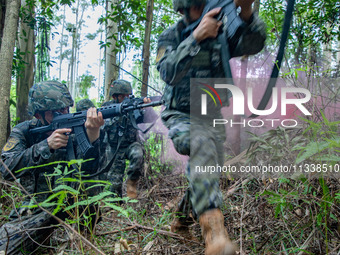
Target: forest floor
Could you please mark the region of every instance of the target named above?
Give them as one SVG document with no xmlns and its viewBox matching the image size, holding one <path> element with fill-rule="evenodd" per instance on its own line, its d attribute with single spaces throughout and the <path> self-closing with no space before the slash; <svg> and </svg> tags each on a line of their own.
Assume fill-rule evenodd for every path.
<svg viewBox="0 0 340 255">
<path fill-rule="evenodd" d="M 224 202 L 221 208 L 225 218 L 225 225 L 231 238 L 238 248 L 238 254 L 321 254 L 340 255 L 340 179 L 317 175 L 309 175 L 285 177 L 259 176 L 244 176 L 236 178 L 226 175 L 222 175 L 220 187 L 223 194 Z M 120 203 L 121 213 L 116 209 L 100 205 L 101 219 L 96 225 L 92 233 L 81 230 L 81 234 L 104 254 L 143 254 L 147 255 L 160 254 L 204 254 L 204 246 L 198 221 L 191 225 L 190 230 L 196 240 L 188 240 L 179 235 L 170 232 L 171 222 L 176 214 L 176 208 L 186 189 L 187 183 L 185 176 L 167 165 L 159 162 L 156 168 L 151 166 L 154 162 L 149 154 L 146 163 L 146 173 L 139 183 L 139 193 L 137 201 Z M 230 159 L 225 163 L 237 166 L 243 165 L 251 158 L 253 162 L 284 164 L 295 161 L 297 154 L 288 145 L 283 143 L 282 138 L 289 142 L 299 135 L 295 131 L 291 133 L 284 133 L 280 139 L 280 133 L 271 134 L 265 142 L 271 140 L 272 145 L 279 141 L 282 146 L 278 151 L 285 153 L 281 156 L 274 155 L 271 148 L 261 147 L 261 142 L 257 141 L 257 146 L 253 147 L 252 152 Z M 60 226 L 51 235 L 45 247 L 30 253 L 22 254 L 100 254 L 100 252 L 85 244 L 73 233 Z M 271 154 L 265 153 L 258 150 L 271 150 Z M 128 216 L 124 216 L 124 212 L 128 212 Z"/>
<path fill-rule="evenodd" d="M 322 208 L 322 195 L 318 198 L 316 194 L 303 194 L 306 186 L 295 181 L 283 182 L 279 180 L 270 180 L 264 183 L 261 179 L 240 179 L 231 181 L 224 179 L 220 182 L 224 198 L 223 213 L 225 217 L 225 225 L 231 238 L 238 247 L 241 254 L 340 254 L 340 229 L 339 220 L 340 216 L 339 203 L 330 203 L 329 208 Z M 192 234 L 197 240 L 191 241 L 170 232 L 170 226 L 174 216 L 177 203 L 184 193 L 185 177 L 178 175 L 163 175 L 154 180 L 154 184 L 150 189 L 145 185 L 140 185 L 140 192 L 137 203 L 129 203 L 135 212 L 128 217 L 123 216 L 113 210 L 106 210 L 95 229 L 95 233 L 92 238 L 88 237 L 104 254 L 204 254 L 204 243 L 201 236 L 199 224 L 195 222 L 190 228 Z M 63 243 L 58 243 L 58 248 L 49 254 L 81 254 L 79 241 L 71 240 L 69 236 Z M 329 180 L 328 184 L 331 192 L 339 191 L 340 184 L 338 180 Z M 318 192 L 318 179 L 310 183 L 313 192 Z M 270 197 L 271 192 L 280 195 Z M 89 251 L 85 254 L 94 254 Z M 124 203 L 123 208 L 128 206 Z"/>
</svg>

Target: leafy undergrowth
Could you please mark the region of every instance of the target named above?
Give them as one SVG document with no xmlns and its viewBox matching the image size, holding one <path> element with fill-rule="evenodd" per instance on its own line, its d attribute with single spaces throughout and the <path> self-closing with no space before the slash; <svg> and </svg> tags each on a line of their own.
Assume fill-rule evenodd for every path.
<svg viewBox="0 0 340 255">
<path fill-rule="evenodd" d="M 225 218 L 225 224 L 231 238 L 238 246 L 243 254 L 338 254 L 340 247 L 340 199 L 339 180 L 331 179 L 321 183 L 318 179 L 297 181 L 289 179 L 265 180 L 240 178 L 236 180 L 222 179 L 221 186 L 225 201 L 223 211 Z M 96 226 L 93 234 L 82 232 L 89 240 L 105 254 L 204 254 L 204 248 L 198 222 L 192 225 L 191 230 L 197 240 L 190 242 L 169 232 L 170 225 L 177 202 L 184 192 L 185 178 L 179 175 L 160 175 L 152 180 L 143 177 L 139 186 L 139 197 L 137 203 L 121 204 L 122 208 L 132 207 L 134 211 L 127 218 L 116 211 L 107 207 L 101 207 L 103 214 L 100 221 Z M 51 235 L 49 243 L 44 245 L 51 248 L 42 248 L 30 254 L 96 254 L 88 245 L 82 249 L 79 239 L 73 234 L 61 227 Z M 147 188 L 146 182 L 149 182 L 151 188 Z"/>
<path fill-rule="evenodd" d="M 236 178 L 231 175 L 223 175 L 220 185 L 224 199 L 222 211 L 225 217 L 225 225 L 231 238 L 239 248 L 239 254 L 340 254 L 340 183 L 339 178 L 321 173 L 314 173 L 283 176 L 258 176 L 246 175 Z M 158 153 L 163 150 L 154 139 L 148 145 L 145 176 L 140 180 L 138 201 L 134 203 L 125 202 L 117 203 L 119 210 L 102 202 L 97 202 L 101 212 L 101 219 L 95 226 L 93 231 L 80 230 L 79 232 L 104 254 L 204 254 L 204 243 L 201 236 L 199 224 L 196 222 L 189 228 L 197 240 L 190 241 L 169 231 L 171 222 L 175 214 L 175 208 L 184 193 L 187 183 L 185 177 L 167 163 L 159 162 L 161 157 Z M 326 131 L 317 127 L 324 134 L 311 133 L 316 137 L 328 142 L 328 146 L 323 146 L 318 149 L 312 148 L 317 141 L 308 139 L 308 133 L 297 130 L 275 130 L 261 137 L 254 137 L 254 144 L 245 156 L 233 162 L 234 166 L 247 165 L 259 165 L 278 164 L 285 165 L 289 163 L 300 164 L 295 161 L 304 158 L 303 164 L 316 164 L 322 158 L 334 159 L 339 156 L 338 137 L 338 131 Z M 28 254 L 99 254 L 99 252 L 80 241 L 79 237 L 60 226 L 40 249 Z M 17 203 L 14 193 L 7 192 L 7 205 Z M 335 168 L 339 165 L 337 161 L 322 162 Z M 8 208 L 3 206 L 3 212 L 8 213 Z M 306 153 L 313 154 L 307 158 Z"/>
<path fill-rule="evenodd" d="M 328 196 L 325 196 L 323 188 L 318 180 L 310 181 L 297 181 L 285 179 L 265 181 L 254 179 L 240 179 L 232 181 L 225 179 L 221 183 L 225 201 L 223 211 L 225 218 L 225 223 L 231 239 L 235 242 L 243 254 L 338 254 L 340 247 L 340 207 L 339 198 L 335 199 L 335 194 L 339 194 L 340 184 L 338 180 L 327 180 Z M 150 189 L 145 189 L 145 185 L 141 185 L 138 203 L 131 204 L 134 212 L 127 217 L 120 215 L 115 211 L 104 207 L 101 221 L 97 224 L 93 235 L 82 233 L 105 254 L 204 254 L 204 247 L 198 223 L 194 223 L 191 227 L 192 234 L 198 239 L 194 241 L 189 241 L 169 232 L 170 226 L 176 205 L 184 190 L 178 187 L 186 184 L 183 176 L 174 175 L 170 176 L 166 175 L 153 180 L 163 185 L 155 185 Z M 96 254 L 93 250 L 86 246 L 82 253 L 79 240 L 73 235 L 60 228 L 52 234 L 49 245 L 54 248 L 44 249 L 39 254 Z M 126 203 L 121 207 L 126 208 Z"/>
</svg>

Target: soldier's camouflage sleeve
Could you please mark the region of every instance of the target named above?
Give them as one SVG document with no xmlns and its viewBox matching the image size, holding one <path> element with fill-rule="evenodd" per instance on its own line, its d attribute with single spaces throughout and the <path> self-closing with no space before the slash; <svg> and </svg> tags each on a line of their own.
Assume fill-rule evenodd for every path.
<svg viewBox="0 0 340 255">
<path fill-rule="evenodd" d="M 157 64 L 157 68 L 160 73 L 161 78 L 169 85 L 174 85 L 182 79 L 187 73 L 191 66 L 192 61 L 194 56 L 198 54 L 199 48 L 196 41 L 192 35 L 191 35 L 177 45 L 178 39 L 176 27 L 174 26 L 169 29 L 163 32 L 160 36 L 158 43 L 158 51 L 156 60 Z"/>
<path fill-rule="evenodd" d="M 18 124 L 16 127 L 14 127 L 7 142 L 2 151 L 1 157 L 5 164 L 14 175 L 18 177 L 27 173 L 28 172 L 37 171 L 34 169 L 28 169 L 16 174 L 16 171 L 25 167 L 37 166 L 56 161 L 68 161 L 68 156 L 65 148 L 59 149 L 51 152 L 46 139 L 42 139 L 29 141 L 29 137 L 28 133 L 29 127 L 29 121 Z M 81 170 L 93 172 L 98 168 L 100 151 L 100 139 L 98 139 L 92 144 L 94 147 L 93 153 L 87 157 L 96 159 L 83 163 Z M 3 165 L 0 166 L 0 171 L 3 177 L 10 180 L 13 179 Z M 86 159 L 84 155 L 81 153 L 79 148 L 76 143 L 75 139 L 73 139 L 76 150 L 76 158 L 82 158 Z M 47 168 L 36 168 L 42 171 L 46 171 Z M 53 170 L 53 167 L 49 168 Z"/>
<path fill-rule="evenodd" d="M 15 175 L 15 171 L 20 169 L 24 167 L 35 166 L 43 164 L 48 162 L 52 154 L 48 146 L 47 139 L 45 139 L 31 146 L 29 144 L 24 134 L 25 127 L 26 123 L 22 123 L 14 127 L 7 142 L 2 151 L 1 157 L 4 162 Z M 8 173 L 2 165 L 1 167 L 1 173 L 5 179 L 10 178 Z M 25 171 L 30 171 L 29 169 Z M 24 172 L 19 173 L 23 174 Z"/>
<path fill-rule="evenodd" d="M 200 50 L 200 45 L 197 43 L 192 34 L 186 39 L 179 43 L 178 33 L 176 25 L 163 32 L 160 36 L 158 42 L 157 59 L 156 57 L 157 68 L 160 73 L 161 78 L 168 84 L 174 86 L 186 75 L 190 68 L 194 56 L 196 56 Z M 243 32 L 232 38 L 228 38 L 229 48 L 232 57 L 255 54 L 262 50 L 266 37 L 266 31 L 264 22 L 255 15 L 252 15 L 251 20 L 248 24 L 244 22 L 242 31 Z"/>
<path fill-rule="evenodd" d="M 236 57 L 246 55 L 252 55 L 257 53 L 261 51 L 265 45 L 266 35 L 266 28 L 265 24 L 257 15 L 253 14 L 251 17 L 249 24 L 244 22 L 244 27 L 242 33 L 238 36 L 233 37 L 228 39 L 231 57 Z"/>
</svg>

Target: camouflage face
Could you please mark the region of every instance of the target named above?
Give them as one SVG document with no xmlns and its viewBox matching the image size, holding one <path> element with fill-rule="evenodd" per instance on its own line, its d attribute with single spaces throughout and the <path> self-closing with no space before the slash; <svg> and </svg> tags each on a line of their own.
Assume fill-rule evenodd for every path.
<svg viewBox="0 0 340 255">
<path fill-rule="evenodd" d="M 192 6 L 198 6 L 205 5 L 206 1 L 207 0 L 173 0 L 173 8 L 176 12 L 180 10 L 180 9 L 184 9 L 189 8 Z"/>
<path fill-rule="evenodd" d="M 123 80 L 116 80 L 112 82 L 110 89 L 110 96 L 111 98 L 113 94 L 128 94 L 128 95 L 132 94 L 132 88 L 130 82 Z"/>
<path fill-rule="evenodd" d="M 33 85 L 29 92 L 28 113 L 33 116 L 39 111 L 51 111 L 73 106 L 73 101 L 71 96 L 66 85 L 56 81 L 45 81 Z"/>
<path fill-rule="evenodd" d="M 83 99 L 79 101 L 78 101 L 76 105 L 76 110 L 77 112 L 86 110 L 92 107 L 95 107 L 93 103 L 90 99 Z"/>
</svg>

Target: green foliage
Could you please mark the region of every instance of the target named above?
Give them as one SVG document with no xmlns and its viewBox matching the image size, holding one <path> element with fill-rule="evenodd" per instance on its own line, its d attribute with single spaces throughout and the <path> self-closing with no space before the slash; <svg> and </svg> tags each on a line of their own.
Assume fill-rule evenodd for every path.
<svg viewBox="0 0 340 255">
<path fill-rule="evenodd" d="M 10 105 L 9 112 L 10 110 L 11 127 L 13 127 L 17 124 L 18 120 L 16 116 L 16 87 L 12 84 L 10 92 Z"/>
<path fill-rule="evenodd" d="M 269 205 L 273 206 L 275 217 L 285 222 L 285 224 L 293 224 L 294 228 L 289 231 L 291 231 L 289 239 L 293 235 L 297 237 L 299 236 L 303 236 L 305 231 L 310 232 L 306 229 L 311 228 L 315 231 L 321 231 L 323 238 L 323 243 L 325 246 L 326 254 L 328 254 L 329 237 L 331 232 L 329 227 L 332 223 L 338 221 L 337 208 L 336 210 L 337 201 L 339 194 L 334 195 L 329 186 L 331 185 L 323 178 L 319 178 L 318 182 L 317 181 L 311 181 L 303 177 L 300 181 L 295 181 L 286 179 L 284 183 L 288 184 L 278 188 L 274 192 L 268 189 L 256 195 L 257 199 L 260 197 L 264 197 Z M 297 221 L 289 222 L 297 216 L 299 217 Z M 302 213 L 304 214 L 303 221 L 300 222 L 300 218 Z M 300 250 L 300 247 L 293 248 L 291 248 Z M 309 212 L 313 209 L 313 213 Z"/>
<path fill-rule="evenodd" d="M 299 147 L 301 150 L 295 162 L 298 164 L 308 159 L 314 161 L 321 161 L 330 163 L 334 165 L 336 163 L 340 161 L 340 144 L 339 127 L 340 121 L 330 122 L 322 112 L 321 113 L 324 122 L 317 123 L 310 120 L 301 118 L 303 120 L 309 124 L 308 128 L 303 132 L 310 137 L 309 143 L 304 146 Z"/>
<path fill-rule="evenodd" d="M 172 219 L 172 213 L 166 210 L 164 210 L 162 205 L 163 204 L 155 202 L 158 208 L 161 212 L 160 216 L 152 216 L 153 220 L 153 226 L 154 230 L 155 231 L 151 232 L 143 238 L 142 243 L 147 243 L 154 239 L 158 234 L 157 229 L 160 229 L 165 226 L 170 224 L 170 223 Z"/>
<path fill-rule="evenodd" d="M 58 167 L 54 167 L 54 172 L 49 174 L 45 174 L 49 189 L 50 195 L 43 201 L 39 203 L 40 206 L 46 208 L 51 208 L 54 215 L 61 213 L 68 215 L 65 221 L 71 224 L 76 224 L 78 231 L 80 231 L 85 228 L 89 230 L 91 234 L 95 223 L 97 210 L 104 207 L 111 208 L 127 217 L 134 212 L 129 206 L 126 210 L 118 204 L 122 202 L 129 203 L 137 202 L 128 198 L 120 198 L 110 191 L 109 190 L 110 182 L 102 180 L 94 180 L 82 179 L 85 173 L 81 171 L 81 166 L 86 160 L 79 159 L 81 160 L 63 161 L 55 162 L 39 166 L 40 167 L 45 167 L 50 165 L 59 164 Z M 35 208 L 39 205 L 29 205 L 28 208 Z M 74 169 L 71 165 L 77 165 L 79 170 Z M 62 165 L 68 164 L 62 170 Z M 54 185 L 52 186 L 52 180 L 54 180 Z M 22 169 L 17 172 L 23 171 Z"/>
<path fill-rule="evenodd" d="M 88 95 L 88 91 L 90 88 L 95 86 L 94 82 L 96 78 L 92 75 L 90 75 L 87 71 L 85 75 L 84 73 L 80 78 L 79 89 L 79 96 L 82 98 L 86 97 Z"/>
<path fill-rule="evenodd" d="M 277 233 L 281 244 L 285 243 L 285 250 L 292 252 L 303 251 L 307 253 L 314 254 L 309 249 L 289 240 L 296 238 L 305 243 L 306 234 L 312 231 L 318 233 L 312 236 L 321 236 L 317 239 L 322 241 L 322 249 L 324 254 L 328 254 L 330 243 L 335 235 L 334 230 L 330 227 L 339 220 L 338 207 L 340 196 L 338 190 L 338 183 L 333 181 L 334 176 L 316 175 L 311 171 L 294 179 L 279 178 L 277 182 L 277 187 L 270 187 L 271 185 L 263 191 L 257 193 L 256 199 L 264 198 L 273 212 L 274 217 L 280 221 L 284 222 L 285 229 L 289 230 L 287 234 L 281 233 Z M 330 122 L 321 111 L 323 121 L 319 122 L 303 119 L 306 123 L 307 127 L 301 132 L 291 133 L 281 128 L 272 130 L 261 136 L 252 135 L 252 146 L 253 150 L 249 150 L 248 154 L 252 162 L 275 162 L 275 164 L 286 162 L 294 162 L 298 165 L 303 162 L 309 166 L 322 162 L 323 171 L 331 166 L 338 166 L 339 158 L 339 121 Z M 261 157 L 256 154 L 266 155 Z M 279 153 L 283 151 L 283 156 Z M 312 234 L 308 234 L 310 239 Z"/>
<path fill-rule="evenodd" d="M 249 140 L 251 141 L 247 154 L 248 156 L 248 162 L 276 162 L 277 165 L 284 164 L 289 161 L 289 157 L 296 157 L 291 153 L 301 148 L 305 141 L 304 137 L 300 134 L 298 130 L 295 131 L 291 130 L 286 130 L 280 126 L 278 128 L 270 130 L 262 135 L 258 135 L 248 132 L 251 136 Z M 298 132 L 295 134 L 291 133 Z M 292 134 L 294 137 L 292 138 Z"/>
<path fill-rule="evenodd" d="M 118 29 L 118 34 L 108 35 L 111 36 L 107 39 L 114 37 L 116 41 L 117 52 L 123 49 L 128 49 L 133 46 L 139 47 L 142 45 L 141 38 L 136 31 L 140 25 L 145 20 L 144 11 L 145 1 L 139 2 L 141 1 L 132 0 L 128 1 L 118 2 L 116 5 L 112 2 L 108 2 L 112 11 L 110 12 L 108 11 L 105 17 L 101 17 L 98 22 L 101 24 L 108 24 L 109 20 L 119 24 Z M 109 46 L 108 43 L 101 42 L 101 47 L 105 47 Z"/>
<path fill-rule="evenodd" d="M 139 49 L 143 46 L 145 22 L 146 20 L 146 14 L 145 9 L 147 5 L 147 1 L 127 0 L 129 1 L 122 1 L 115 5 L 109 2 L 112 11 L 107 13 L 105 17 L 103 16 L 98 20 L 99 24 L 108 24 L 109 19 L 110 20 L 118 24 L 118 34 L 110 35 L 116 39 L 116 44 L 117 52 L 123 52 L 132 48 Z M 170 12 L 172 3 L 168 0 L 158 0 L 154 2 L 154 17 L 152 26 L 151 45 L 151 49 L 155 52 L 157 40 L 160 34 L 174 22 L 174 18 L 176 14 Z M 100 42 L 101 47 L 105 47 L 109 46 L 109 42 Z"/>
<path fill-rule="evenodd" d="M 319 54 L 322 49 L 322 45 L 331 43 L 333 41 L 337 41 L 340 36 L 339 23 L 340 25 L 340 4 L 338 1 L 328 0 L 324 1 L 318 0 L 296 0 L 295 9 L 293 16 L 293 21 L 291 25 L 289 39 L 286 47 L 288 55 L 292 56 L 289 60 L 296 64 L 302 64 L 304 61 L 314 57 L 307 51 L 317 51 Z M 264 5 L 260 10 L 260 15 L 267 25 L 267 33 L 268 37 L 267 44 L 269 48 L 276 49 L 279 42 L 283 24 L 284 15 L 287 5 L 285 1 L 273 0 L 268 0 L 264 2 L 260 2 Z"/>
<path fill-rule="evenodd" d="M 164 173 L 165 169 L 170 170 L 171 170 L 172 166 L 171 165 L 164 162 L 165 160 L 164 151 L 166 147 L 167 139 L 164 138 L 163 135 L 155 133 L 149 133 L 149 136 L 147 140 L 144 144 L 144 146 L 146 153 L 146 162 L 148 162 L 148 168 L 147 170 L 149 179 L 156 178 L 157 178 L 158 174 L 162 172 Z"/>
<path fill-rule="evenodd" d="M 268 196 L 267 199 L 268 203 L 275 206 L 275 210 L 274 210 L 276 219 L 279 215 L 285 216 L 285 211 L 288 210 L 292 210 L 294 207 L 291 201 L 291 200 L 295 200 L 296 202 L 299 198 L 299 195 L 297 191 L 291 191 L 289 192 L 283 189 L 279 189 L 279 191 L 277 192 L 273 192 L 266 190 L 260 195 L 263 196 Z"/>
<path fill-rule="evenodd" d="M 14 205 L 15 208 L 19 208 L 24 198 L 24 196 L 19 188 L 18 188 L 14 185 L 9 184 L 1 187 L 0 194 L 0 222 L 2 222 L 2 224 L 9 219 L 9 215 Z"/>
<path fill-rule="evenodd" d="M 49 44 L 49 39 L 53 23 L 47 19 L 43 16 L 38 16 L 35 18 L 36 24 L 36 29 L 38 34 L 37 38 L 36 53 L 35 51 L 37 62 L 37 64 L 35 76 L 35 80 L 36 82 L 40 82 L 46 80 L 48 80 L 48 68 L 55 62 L 50 60 L 50 56 L 49 53 L 50 49 Z"/>
</svg>

